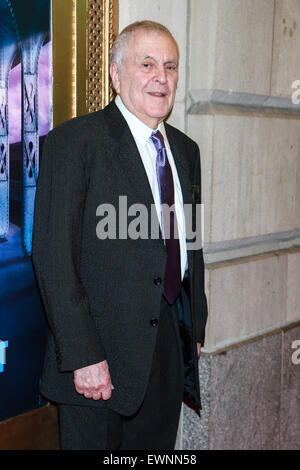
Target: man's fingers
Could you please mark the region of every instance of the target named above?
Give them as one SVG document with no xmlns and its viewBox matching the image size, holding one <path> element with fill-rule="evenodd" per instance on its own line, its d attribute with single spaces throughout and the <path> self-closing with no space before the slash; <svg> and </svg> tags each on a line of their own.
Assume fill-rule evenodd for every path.
<svg viewBox="0 0 300 470">
<path fill-rule="evenodd" d="M 75 383 L 75 388 L 77 392 L 77 393 L 82 394 L 84 393 L 84 388 Z"/>
<path fill-rule="evenodd" d="M 85 385 L 81 385 L 81 386 L 75 383 L 75 388 L 77 392 L 78 393 L 82 395 L 86 398 L 91 398 L 95 400 L 98 400 L 102 398 L 103 400 L 107 400 L 111 397 L 113 388 L 115 387 L 110 383 L 109 385 L 103 386 L 105 385 L 100 385 L 97 387 L 92 387 Z"/>
<path fill-rule="evenodd" d="M 92 394 L 92 399 L 95 400 L 99 400 L 101 397 L 101 392 L 96 392 Z"/>
<path fill-rule="evenodd" d="M 105 400 L 109 399 L 111 396 L 113 387 L 110 376 L 108 366 L 106 361 L 80 369 L 74 371 L 74 378 L 75 388 L 78 393 L 84 395 L 85 398 L 91 398 L 95 400 L 99 400 L 101 398 Z"/>
<path fill-rule="evenodd" d="M 111 397 L 112 391 L 112 390 L 110 387 L 109 389 L 105 389 L 102 393 L 102 396 L 103 400 L 107 400 Z"/>
<path fill-rule="evenodd" d="M 111 387 L 110 389 L 106 389 L 101 391 L 95 392 L 85 391 L 81 394 L 83 394 L 85 398 L 91 398 L 94 400 L 98 400 L 102 398 L 103 400 L 107 400 L 111 397 L 112 391 Z"/>
</svg>

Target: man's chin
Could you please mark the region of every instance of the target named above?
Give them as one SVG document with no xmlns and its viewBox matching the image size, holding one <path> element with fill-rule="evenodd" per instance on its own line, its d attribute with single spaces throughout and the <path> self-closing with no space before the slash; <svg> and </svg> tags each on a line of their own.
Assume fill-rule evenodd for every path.
<svg viewBox="0 0 300 470">
<path fill-rule="evenodd" d="M 165 120 L 170 114 L 172 110 L 173 109 L 168 107 L 162 110 L 152 110 L 152 112 L 149 112 L 148 116 L 152 118 L 153 120 L 157 120 L 159 123 Z"/>
</svg>

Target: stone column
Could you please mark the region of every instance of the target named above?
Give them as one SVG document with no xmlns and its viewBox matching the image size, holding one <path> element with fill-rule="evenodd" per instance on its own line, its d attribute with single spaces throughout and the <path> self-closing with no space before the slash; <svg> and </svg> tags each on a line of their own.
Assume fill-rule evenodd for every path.
<svg viewBox="0 0 300 470">
<path fill-rule="evenodd" d="M 0 5 L 0 14 L 7 18 L 6 22 L 1 25 L 0 34 L 0 238 L 5 240 L 9 226 L 9 138 L 8 115 L 8 87 L 10 70 L 17 50 L 17 41 L 12 13 L 8 11 L 8 7 L 6 2 Z"/>
<path fill-rule="evenodd" d="M 38 66 L 41 48 L 45 37 L 45 33 L 38 33 L 40 34 L 30 36 L 24 39 L 21 44 L 22 52 L 22 138 L 23 160 L 23 208 L 22 239 L 25 252 L 31 254 L 35 192 L 39 168 L 39 137 L 38 114 Z"/>
<path fill-rule="evenodd" d="M 211 0 L 192 0 L 190 14 L 189 68 L 187 106 L 188 134 L 197 141 L 201 149 L 203 200 L 205 207 L 205 237 L 206 287 L 209 303 L 209 318 L 206 343 L 200 363 L 200 377 L 204 405 L 200 421 L 188 409 L 184 407 L 181 443 L 184 449 L 300 449 L 299 400 L 300 366 L 292 362 L 293 341 L 300 338 L 300 314 L 297 290 L 300 267 L 300 107 L 292 103 L 292 83 L 300 77 L 299 49 L 300 41 L 300 5 L 298 0 L 264 0 Z"/>
</svg>

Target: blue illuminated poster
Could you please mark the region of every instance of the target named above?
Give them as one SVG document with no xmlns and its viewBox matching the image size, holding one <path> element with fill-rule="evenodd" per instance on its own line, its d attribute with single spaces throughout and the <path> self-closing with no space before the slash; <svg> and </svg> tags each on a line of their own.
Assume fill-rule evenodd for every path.
<svg viewBox="0 0 300 470">
<path fill-rule="evenodd" d="M 31 263 L 31 249 L 35 193 L 43 140 L 50 129 L 51 121 L 51 50 L 50 23 L 50 0 L 0 0 L 0 421 L 40 406 L 43 402 L 38 390 L 44 351 L 46 334 L 45 318 Z"/>
</svg>

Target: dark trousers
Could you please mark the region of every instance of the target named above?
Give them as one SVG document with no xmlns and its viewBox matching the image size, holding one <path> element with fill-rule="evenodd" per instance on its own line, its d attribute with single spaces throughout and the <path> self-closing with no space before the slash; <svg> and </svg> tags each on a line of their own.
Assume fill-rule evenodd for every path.
<svg viewBox="0 0 300 470">
<path fill-rule="evenodd" d="M 142 405 L 133 416 L 125 417 L 109 409 L 109 399 L 105 408 L 85 407 L 66 405 L 59 405 L 59 416 L 61 449 L 76 450 L 168 450 L 174 449 L 183 395 L 184 376 L 183 359 L 177 319 L 176 304 L 171 306 L 162 298 L 157 336 L 149 382 Z"/>
</svg>

